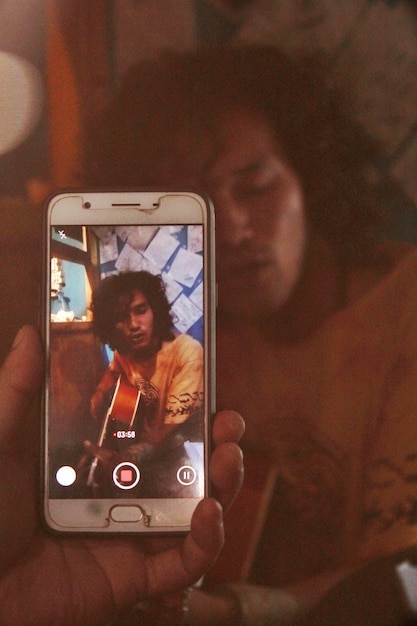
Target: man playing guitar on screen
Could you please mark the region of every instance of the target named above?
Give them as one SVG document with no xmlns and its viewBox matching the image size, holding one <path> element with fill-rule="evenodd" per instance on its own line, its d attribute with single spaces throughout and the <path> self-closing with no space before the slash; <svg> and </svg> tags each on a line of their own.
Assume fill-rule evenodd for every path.
<svg viewBox="0 0 417 626">
<path fill-rule="evenodd" d="M 100 459 L 104 465 L 113 466 L 115 457 L 131 461 L 145 472 L 150 461 L 160 461 L 167 467 L 171 456 L 184 455 L 184 429 L 195 440 L 202 439 L 202 430 L 197 426 L 201 415 L 203 394 L 203 351 L 200 343 L 188 335 L 174 333 L 170 309 L 161 277 L 144 271 L 123 273 L 105 278 L 93 295 L 92 305 L 95 331 L 103 344 L 107 344 L 114 352 L 113 358 L 91 398 L 91 414 L 103 424 L 97 446 L 91 448 L 95 456 L 88 481 L 91 485 L 98 481 L 94 467 Z M 141 494 L 146 493 L 146 481 L 141 481 Z"/>
</svg>

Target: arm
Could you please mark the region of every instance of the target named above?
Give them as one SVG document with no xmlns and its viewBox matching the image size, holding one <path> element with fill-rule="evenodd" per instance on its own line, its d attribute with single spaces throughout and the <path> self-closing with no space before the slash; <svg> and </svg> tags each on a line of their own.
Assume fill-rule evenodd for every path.
<svg viewBox="0 0 417 626">
<path fill-rule="evenodd" d="M 163 407 L 163 420 L 166 425 L 176 425 L 183 424 L 193 416 L 200 413 L 202 408 L 204 389 L 204 371 L 203 350 L 201 346 L 198 342 L 187 335 L 182 335 L 178 340 L 178 345 L 176 357 L 176 364 L 166 395 L 165 407 Z"/>
<path fill-rule="evenodd" d="M 118 374 L 108 369 L 104 373 L 90 401 L 90 410 L 91 414 L 97 421 L 102 419 L 110 402 L 110 394 L 114 389 L 117 379 Z"/>
<path fill-rule="evenodd" d="M 172 344 L 169 359 L 159 361 L 158 366 L 165 375 L 164 380 L 160 380 L 161 400 L 161 405 L 155 419 L 150 420 L 141 434 L 141 442 L 129 449 L 133 455 L 138 454 L 143 458 L 150 458 L 156 448 L 164 444 L 181 426 L 188 425 L 194 418 L 198 420 L 202 415 L 204 379 L 203 374 L 203 354 L 201 344 L 187 335 L 182 335 Z"/>
<path fill-rule="evenodd" d="M 189 615 L 187 623 L 202 626 L 260 626 L 272 624 L 276 626 L 365 626 L 410 626 L 415 623 L 416 607 L 409 604 L 396 567 L 406 561 L 417 564 L 417 551 L 413 548 L 390 556 L 377 559 L 354 570 L 343 570 L 327 573 L 286 589 L 263 587 L 241 583 L 225 585 L 208 593 L 203 591 L 193 590 L 189 601 Z"/>
</svg>

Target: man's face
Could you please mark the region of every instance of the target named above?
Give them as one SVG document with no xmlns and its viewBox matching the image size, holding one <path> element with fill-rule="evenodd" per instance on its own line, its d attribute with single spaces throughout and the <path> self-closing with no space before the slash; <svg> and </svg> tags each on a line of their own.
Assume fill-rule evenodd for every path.
<svg viewBox="0 0 417 626">
<path fill-rule="evenodd" d="M 217 254 L 219 298 L 219 308 L 230 314 L 248 317 L 259 317 L 276 311 L 286 303 L 299 279 L 303 260 L 306 234 L 303 196 L 300 183 L 294 172 L 280 153 L 269 127 L 262 119 L 248 112 L 236 111 L 224 114 L 221 125 L 222 137 L 221 148 L 207 167 L 202 180 L 197 181 L 213 200 L 216 216 Z"/>
<path fill-rule="evenodd" d="M 153 334 L 154 324 L 154 314 L 145 295 L 139 290 L 135 290 L 128 299 L 119 303 L 120 307 L 117 313 L 116 331 L 118 336 L 118 344 L 121 345 L 122 351 L 137 357 L 146 356 L 152 351 L 155 342 Z"/>
</svg>

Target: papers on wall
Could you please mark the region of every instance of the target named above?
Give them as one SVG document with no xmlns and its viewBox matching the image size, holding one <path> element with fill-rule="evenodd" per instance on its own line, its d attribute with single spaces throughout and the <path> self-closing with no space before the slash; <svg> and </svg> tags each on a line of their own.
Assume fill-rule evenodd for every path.
<svg viewBox="0 0 417 626">
<path fill-rule="evenodd" d="M 174 315 L 174 322 L 175 326 L 179 332 L 184 333 L 188 331 L 200 318 L 202 314 L 201 310 L 187 297 L 182 293 L 177 299 L 172 306 L 172 311 Z"/>
</svg>

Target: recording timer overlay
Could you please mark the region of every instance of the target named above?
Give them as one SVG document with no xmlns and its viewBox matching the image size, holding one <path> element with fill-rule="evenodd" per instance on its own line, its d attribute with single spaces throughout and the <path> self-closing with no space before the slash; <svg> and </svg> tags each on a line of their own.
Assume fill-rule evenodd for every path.
<svg viewBox="0 0 417 626">
<path fill-rule="evenodd" d="M 119 430 L 113 433 L 113 437 L 119 439 L 135 439 L 137 433 L 133 430 Z"/>
<path fill-rule="evenodd" d="M 84 294 L 91 293 L 91 266 L 96 266 L 98 282 L 109 275 L 133 271 L 146 271 L 162 276 L 177 333 L 187 333 L 203 344 L 203 225 L 165 226 L 101 226 L 75 227 L 63 225 L 52 229 L 51 257 L 59 257 L 55 261 L 55 284 L 60 302 L 65 304 L 66 314 L 62 321 L 70 320 L 75 330 L 77 322 L 89 320 L 89 301 L 87 295 L 84 309 L 75 310 L 72 318 L 71 313 L 79 299 L 73 292 L 81 285 L 79 267 L 73 275 L 70 258 L 72 254 L 55 255 L 53 241 L 59 241 L 58 251 L 63 251 L 64 247 L 82 249 L 78 255 L 88 259 L 91 252 L 91 241 L 95 250 L 89 264 L 89 274 L 85 276 Z M 151 462 L 146 468 L 136 466 L 134 462 L 127 461 L 116 465 L 112 473 L 112 494 L 107 496 L 91 496 L 91 489 L 82 488 L 80 466 L 86 454 L 84 444 L 86 440 L 97 446 L 97 425 L 89 414 L 89 402 L 100 379 L 88 383 L 91 376 L 86 358 L 85 363 L 86 372 L 81 384 L 83 389 L 74 389 L 74 396 L 82 392 L 83 398 L 79 404 L 85 406 L 82 411 L 63 400 L 52 392 L 50 398 L 50 498 L 65 498 L 117 497 L 121 489 L 125 496 L 137 497 L 136 493 L 148 482 L 153 471 Z M 204 490 L 204 446 L 201 425 L 199 437 L 185 438 L 183 456 L 173 461 L 170 451 L 165 461 L 158 460 L 158 493 L 155 497 L 193 497 L 202 495 Z M 121 451 L 139 443 L 136 430 L 120 423 L 108 430 L 106 447 Z M 63 358 L 51 365 L 51 388 L 58 371 L 72 385 L 77 376 L 71 358 Z M 101 347 L 102 372 L 112 360 L 113 352 L 106 346 Z M 51 324 L 51 348 L 53 352 L 59 322 L 54 320 Z M 73 354 L 78 348 L 75 341 L 72 347 L 69 333 L 65 352 Z M 61 414 L 67 412 L 64 421 Z M 63 421 L 66 427 L 59 428 Z M 90 388 L 86 393 L 87 381 Z"/>
</svg>

